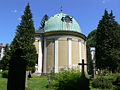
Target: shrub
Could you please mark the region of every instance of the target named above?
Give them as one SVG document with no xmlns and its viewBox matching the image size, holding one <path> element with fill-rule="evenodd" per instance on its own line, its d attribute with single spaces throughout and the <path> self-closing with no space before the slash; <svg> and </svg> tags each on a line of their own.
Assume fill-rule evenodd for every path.
<svg viewBox="0 0 120 90">
<path fill-rule="evenodd" d="M 63 71 L 57 74 L 55 74 L 53 80 L 51 84 L 52 84 L 52 88 L 56 90 L 76 90 L 77 86 L 77 81 L 81 74 L 79 71 L 76 71 L 72 69 L 73 70 L 69 70 Z"/>
<path fill-rule="evenodd" d="M 118 86 L 114 85 L 112 89 L 113 90 L 120 90 L 120 86 Z"/>
<path fill-rule="evenodd" d="M 120 74 L 116 73 L 110 73 L 106 70 L 104 70 L 101 74 L 96 76 L 96 78 L 92 79 L 91 82 L 92 87 L 97 88 L 102 88 L 115 90 L 120 90 L 119 87 L 120 85 L 118 85 L 119 83 L 117 82 L 120 82 Z M 117 88 L 118 88 L 119 89 L 117 89 Z"/>
<path fill-rule="evenodd" d="M 118 76 L 117 76 L 115 81 L 113 83 L 114 87 L 113 85 L 113 90 L 120 90 L 120 75 Z"/>
<path fill-rule="evenodd" d="M 103 76 L 97 76 L 97 77 L 93 79 L 91 85 L 92 83 L 92 87 L 96 88 L 107 89 L 111 89 L 112 87 L 112 82 L 108 79 Z"/>
<path fill-rule="evenodd" d="M 35 71 L 35 67 L 31 67 L 31 72 L 34 73 Z"/>
<path fill-rule="evenodd" d="M 2 78 L 8 78 L 8 71 L 3 71 L 2 74 Z"/>
</svg>

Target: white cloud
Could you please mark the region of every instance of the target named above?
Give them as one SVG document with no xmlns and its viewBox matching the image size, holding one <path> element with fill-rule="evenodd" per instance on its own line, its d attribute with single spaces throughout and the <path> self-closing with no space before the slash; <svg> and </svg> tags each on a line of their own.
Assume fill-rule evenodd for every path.
<svg viewBox="0 0 120 90">
<path fill-rule="evenodd" d="M 102 3 L 105 4 L 105 0 L 102 0 Z"/>
<path fill-rule="evenodd" d="M 21 21 L 21 17 L 19 17 L 18 20 Z"/>
<path fill-rule="evenodd" d="M 12 13 L 17 13 L 19 11 L 15 9 L 16 10 L 11 10 Z"/>
<path fill-rule="evenodd" d="M 104 4 L 110 1 L 111 0 L 102 0 L 103 5 Z"/>
</svg>

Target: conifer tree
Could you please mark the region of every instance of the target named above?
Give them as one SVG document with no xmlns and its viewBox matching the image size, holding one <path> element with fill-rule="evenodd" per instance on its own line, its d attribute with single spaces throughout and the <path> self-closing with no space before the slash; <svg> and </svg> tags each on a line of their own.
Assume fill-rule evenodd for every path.
<svg viewBox="0 0 120 90">
<path fill-rule="evenodd" d="M 90 52 L 90 47 L 96 47 L 96 34 L 97 30 L 96 29 L 92 31 L 88 34 L 87 41 L 87 58 L 88 62 L 87 60 L 88 64 L 88 68 L 87 66 L 88 70 L 88 73 L 93 76 L 94 76 L 94 69 L 96 68 L 94 66 L 95 62 L 94 64 L 95 60 L 95 55 L 92 61 L 92 59 L 91 50 Z"/>
<path fill-rule="evenodd" d="M 119 26 L 115 28 L 117 28 L 117 30 L 113 31 L 112 32 L 112 37 L 110 43 L 110 44 L 112 47 L 110 51 L 109 59 L 110 57 L 112 61 L 112 63 L 110 63 L 110 66 L 112 66 L 112 71 L 115 72 L 115 71 L 120 72 L 120 27 Z"/>
<path fill-rule="evenodd" d="M 45 23 L 48 19 L 50 17 L 46 14 L 45 14 L 42 19 L 41 23 L 39 24 L 41 24 L 40 29 L 43 29 L 45 25 Z"/>
<path fill-rule="evenodd" d="M 96 34 L 97 30 L 96 29 L 94 30 L 88 34 L 87 41 L 87 45 L 90 47 L 95 47 L 96 45 Z"/>
<path fill-rule="evenodd" d="M 90 47 L 87 45 L 87 56 L 88 68 L 87 66 L 88 70 L 88 74 L 93 75 L 93 61 L 91 55 Z"/>
<path fill-rule="evenodd" d="M 113 35 L 117 30 L 118 24 L 115 20 L 115 17 L 114 17 L 112 12 L 109 14 L 106 9 L 105 12 L 102 18 L 99 22 L 96 35 L 96 64 L 97 68 L 102 69 L 108 69 L 114 71 L 115 69 L 116 64 L 116 60 L 112 59 L 112 57 L 110 56 L 112 49 L 115 49 L 116 51 L 116 47 L 114 47 L 115 42 L 116 43 L 115 39 L 115 35 Z"/>
<path fill-rule="evenodd" d="M 32 14 L 30 9 L 30 5 L 28 3 L 25 9 L 24 14 L 21 18 L 22 18 L 21 23 L 17 26 L 17 30 L 16 35 L 11 44 L 11 48 L 10 46 L 11 52 L 11 57 L 9 70 L 8 85 L 8 90 L 24 90 L 25 88 L 25 80 L 26 72 L 26 68 L 27 66 L 29 70 L 30 68 L 35 66 L 35 63 L 37 58 L 36 55 L 37 57 L 35 46 L 33 44 L 35 40 L 35 30 L 32 18 Z"/>
</svg>

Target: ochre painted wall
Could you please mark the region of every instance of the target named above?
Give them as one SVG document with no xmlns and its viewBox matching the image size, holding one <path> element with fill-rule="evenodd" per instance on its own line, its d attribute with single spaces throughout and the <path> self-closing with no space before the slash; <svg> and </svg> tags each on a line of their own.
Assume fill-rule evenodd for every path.
<svg viewBox="0 0 120 90">
<path fill-rule="evenodd" d="M 49 72 L 51 71 L 49 70 L 53 70 L 54 66 L 54 40 L 47 40 L 46 44 L 47 50 L 46 55 L 47 53 L 46 57 L 47 55 L 46 60 L 47 58 L 46 63 L 46 71 Z"/>
<path fill-rule="evenodd" d="M 64 39 L 60 39 L 58 42 L 58 64 L 61 69 L 63 66 L 63 68 L 68 66 L 68 47 L 67 38 L 63 38 Z"/>
<path fill-rule="evenodd" d="M 73 66 L 76 65 L 78 65 L 79 59 L 79 47 L 78 40 L 76 39 L 72 39 L 72 62 Z"/>
<path fill-rule="evenodd" d="M 84 57 L 85 50 L 84 48 L 84 44 L 83 40 L 81 44 L 82 48 L 82 52 L 81 50 L 82 54 L 82 59 L 86 59 Z"/>
</svg>

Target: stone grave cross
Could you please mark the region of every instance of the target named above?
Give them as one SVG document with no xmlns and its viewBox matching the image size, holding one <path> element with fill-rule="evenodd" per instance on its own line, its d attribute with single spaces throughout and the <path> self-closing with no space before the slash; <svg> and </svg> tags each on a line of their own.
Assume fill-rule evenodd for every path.
<svg viewBox="0 0 120 90">
<path fill-rule="evenodd" d="M 82 65 L 82 73 L 84 73 L 84 65 L 88 65 L 84 63 L 84 59 L 82 59 L 82 63 L 78 63 L 78 65 Z"/>
<path fill-rule="evenodd" d="M 84 71 L 84 65 L 88 65 L 84 63 L 84 59 L 82 59 L 82 63 L 78 63 L 78 65 L 82 65 L 82 73 L 79 79 L 78 80 L 78 84 L 76 85 L 78 85 L 76 90 L 90 90 L 89 85 L 89 80 L 90 79 L 86 78 Z"/>
</svg>

